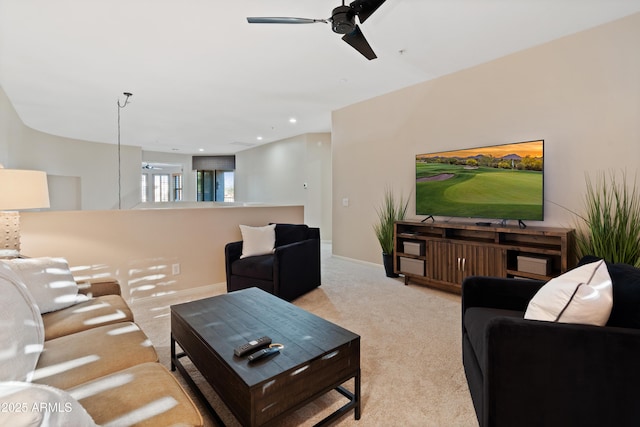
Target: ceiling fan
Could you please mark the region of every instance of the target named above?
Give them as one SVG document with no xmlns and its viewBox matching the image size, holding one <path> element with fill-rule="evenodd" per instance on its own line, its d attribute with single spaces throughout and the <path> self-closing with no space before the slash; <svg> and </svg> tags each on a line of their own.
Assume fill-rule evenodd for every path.
<svg viewBox="0 0 640 427">
<path fill-rule="evenodd" d="M 162 170 L 162 168 L 155 165 L 148 163 L 146 163 L 142 165 L 142 169 L 153 170 Z"/>
<path fill-rule="evenodd" d="M 359 21 L 362 25 L 386 0 L 354 0 L 349 6 L 345 5 L 345 0 L 342 0 L 342 5 L 333 9 L 331 17 L 326 19 L 318 19 L 287 17 L 247 17 L 248 23 L 293 24 L 328 23 L 332 23 L 332 30 L 336 33 L 345 35 L 341 38 L 369 60 L 375 59 L 377 57 L 358 26 L 355 21 L 355 16 L 358 16 Z"/>
</svg>

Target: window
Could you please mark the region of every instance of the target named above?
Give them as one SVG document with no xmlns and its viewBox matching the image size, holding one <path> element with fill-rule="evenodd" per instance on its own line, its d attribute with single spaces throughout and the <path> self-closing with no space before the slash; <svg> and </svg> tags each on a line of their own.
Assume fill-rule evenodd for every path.
<svg viewBox="0 0 640 427">
<path fill-rule="evenodd" d="M 205 201 L 234 202 L 234 172 L 232 171 L 217 170 L 213 171 L 209 170 L 197 170 L 197 201 Z"/>
<path fill-rule="evenodd" d="M 173 200 L 176 201 L 181 201 L 182 199 L 182 174 L 174 174 L 172 175 L 173 185 Z"/>
<path fill-rule="evenodd" d="M 143 202 L 143 203 L 148 201 L 147 197 L 148 185 L 147 174 L 142 173 L 141 178 L 141 202 Z"/>
<path fill-rule="evenodd" d="M 233 202 L 235 197 L 234 190 L 234 171 L 225 171 L 223 175 L 224 183 L 224 202 Z"/>
<path fill-rule="evenodd" d="M 183 185 L 183 164 L 158 163 L 142 162 L 141 195 L 140 201 L 145 202 L 163 202 L 180 201 L 184 200 Z"/>
<path fill-rule="evenodd" d="M 169 196 L 170 192 L 169 187 L 169 174 L 153 174 L 154 182 L 154 202 L 165 202 L 169 201 Z"/>
</svg>

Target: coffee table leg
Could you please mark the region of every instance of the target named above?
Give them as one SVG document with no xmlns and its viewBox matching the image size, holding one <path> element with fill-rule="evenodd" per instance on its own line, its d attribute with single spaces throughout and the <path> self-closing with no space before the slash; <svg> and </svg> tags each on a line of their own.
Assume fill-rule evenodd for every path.
<svg viewBox="0 0 640 427">
<path fill-rule="evenodd" d="M 171 334 L 170 344 L 171 356 L 171 371 L 175 371 L 176 369 L 175 362 L 174 362 L 176 357 L 175 340 L 173 336 L 173 334 Z"/>
<path fill-rule="evenodd" d="M 335 411 L 313 426 L 316 427 L 330 425 L 332 422 L 348 413 L 352 408 L 354 411 L 354 416 L 355 420 L 359 420 L 361 417 L 361 372 L 359 368 L 353 377 L 354 381 L 354 391 L 352 392 L 347 389 L 342 385 L 340 385 L 334 389 L 348 399 L 350 399 L 348 403 L 339 408 Z"/>
<path fill-rule="evenodd" d="M 361 416 L 361 372 L 359 368 L 354 380 L 354 392 L 356 403 L 354 411 L 354 419 L 359 420 Z"/>
<path fill-rule="evenodd" d="M 176 353 L 176 341 L 172 333 L 171 335 L 171 342 L 170 346 L 171 352 L 171 370 L 174 371 L 177 369 L 188 384 L 201 401 L 203 405 L 207 408 L 216 425 L 225 426 L 223 421 L 208 400 L 202 391 L 184 367 L 179 359 L 187 355 L 184 351 L 179 354 Z"/>
</svg>

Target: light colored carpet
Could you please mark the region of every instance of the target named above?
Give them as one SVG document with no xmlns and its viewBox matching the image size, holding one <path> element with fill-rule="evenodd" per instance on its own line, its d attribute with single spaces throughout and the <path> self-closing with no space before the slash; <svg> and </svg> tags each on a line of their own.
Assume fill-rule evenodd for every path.
<svg viewBox="0 0 640 427">
<path fill-rule="evenodd" d="M 472 427 L 478 425 L 464 375 L 461 359 L 460 297 L 418 285 L 404 286 L 403 278 L 395 279 L 387 278 L 381 267 L 331 256 L 330 244 L 322 244 L 322 286 L 298 299 L 294 304 L 356 333 L 361 337 L 362 400 L 362 417 L 355 422 L 352 411 L 337 422 L 338 426 L 431 426 Z M 225 284 L 219 284 L 180 294 L 140 300 L 131 303 L 136 321 L 152 340 L 164 365 L 170 367 L 169 333 L 170 329 L 169 305 L 225 293 Z M 338 392 L 330 392 L 283 420 L 281 426 L 312 425 L 346 402 Z M 226 424 L 233 427 L 239 424 L 195 370 L 189 368 Z M 216 426 L 194 396 L 200 408 L 207 426 Z M 176 376 L 186 388 L 190 388 L 176 371 Z M 353 380 L 345 386 L 353 391 Z"/>
</svg>

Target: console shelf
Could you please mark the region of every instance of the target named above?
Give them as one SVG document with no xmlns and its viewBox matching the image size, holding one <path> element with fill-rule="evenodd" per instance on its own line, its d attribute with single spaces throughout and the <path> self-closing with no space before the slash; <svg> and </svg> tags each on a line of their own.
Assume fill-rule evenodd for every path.
<svg viewBox="0 0 640 427">
<path fill-rule="evenodd" d="M 548 280 L 565 272 L 576 264 L 576 258 L 573 252 L 574 244 L 574 230 L 565 228 L 533 227 L 522 228 L 499 225 L 485 226 L 460 223 L 426 223 L 415 221 L 400 221 L 395 223 L 394 232 L 394 271 L 405 276 L 405 285 L 412 281 L 445 290 L 460 293 L 462 281 L 468 276 L 478 275 L 500 277 L 516 277 L 526 279 Z"/>
</svg>

